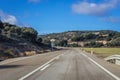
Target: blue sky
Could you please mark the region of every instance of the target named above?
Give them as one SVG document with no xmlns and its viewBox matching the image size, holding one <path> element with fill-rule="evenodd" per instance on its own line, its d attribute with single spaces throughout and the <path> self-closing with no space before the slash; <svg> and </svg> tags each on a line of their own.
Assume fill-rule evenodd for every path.
<svg viewBox="0 0 120 80">
<path fill-rule="evenodd" d="M 61 32 L 75 30 L 108 30 L 106 29 L 120 31 L 120 0 L 0 0 L 0 19 L 4 22 L 8 22 L 12 24 L 16 24 L 22 26 L 28 26 L 35 28 L 39 33 L 40 34 L 48 33 Z"/>
</svg>

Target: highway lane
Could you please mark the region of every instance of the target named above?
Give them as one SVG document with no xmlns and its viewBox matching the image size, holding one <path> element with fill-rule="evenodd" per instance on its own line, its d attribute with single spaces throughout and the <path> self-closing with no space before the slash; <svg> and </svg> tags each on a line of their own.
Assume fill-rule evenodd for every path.
<svg viewBox="0 0 120 80">
<path fill-rule="evenodd" d="M 89 60 L 89 58 L 84 55 L 83 52 L 79 51 L 78 51 L 74 49 L 75 50 L 72 50 L 61 56 L 60 57 L 47 65 L 42 69 L 41 69 L 32 75 L 26 78 L 25 80 L 120 80 L 119 77 L 115 76 L 118 78 L 115 78 L 106 72 L 94 63 L 93 62 Z"/>
<path fill-rule="evenodd" d="M 0 80 L 17 80 L 21 77 L 27 74 L 32 71 L 38 67 L 42 65 L 51 59 L 57 56 L 66 52 L 68 51 L 66 50 L 61 50 L 63 51 L 48 52 L 50 53 L 39 54 L 37 55 L 24 58 L 20 57 L 22 58 L 11 59 L 5 60 L 7 61 L 0 62 Z"/>
<path fill-rule="evenodd" d="M 111 69 L 113 73 L 114 71 L 119 75 L 116 76 L 115 74 L 115 77 L 109 73 L 103 69 L 99 66 L 93 61 L 91 60 L 94 60 L 98 62 L 97 59 L 93 59 L 93 57 L 89 56 L 90 55 L 83 52 L 78 49 L 70 49 L 68 50 L 63 50 L 55 52 L 53 52 L 42 54 L 36 55 L 25 59 L 19 60 L 18 61 L 13 59 L 13 62 L 8 63 L 3 65 L 4 64 L 0 62 L 0 80 L 120 80 L 119 77 L 120 71 L 120 67 L 116 67 L 118 68 L 111 66 Z M 109 65 L 105 62 L 102 66 L 107 65 L 107 66 Z M 99 63 L 103 63 L 102 61 Z M 117 77 L 118 79 L 114 78 Z"/>
</svg>

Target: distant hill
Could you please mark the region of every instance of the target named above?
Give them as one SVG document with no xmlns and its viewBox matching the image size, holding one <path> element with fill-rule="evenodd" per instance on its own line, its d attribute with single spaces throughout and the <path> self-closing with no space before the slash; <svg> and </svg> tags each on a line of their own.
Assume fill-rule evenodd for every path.
<svg viewBox="0 0 120 80">
<path fill-rule="evenodd" d="M 44 43 L 49 44 L 50 44 L 50 39 L 56 39 L 55 45 L 56 44 L 58 46 L 75 46 L 90 47 L 114 47 L 118 46 L 116 47 L 120 46 L 120 44 L 116 42 L 115 39 L 120 38 L 120 32 L 109 30 L 100 30 L 96 31 L 70 31 L 59 33 L 55 33 L 44 35 L 40 35 L 40 36 L 43 40 Z M 115 44 L 117 43 L 117 45 Z"/>
<path fill-rule="evenodd" d="M 120 32 L 109 30 L 90 31 L 70 31 L 59 33 L 55 33 L 44 35 L 39 35 L 38 37 L 38 32 L 34 29 L 30 27 L 20 27 L 16 25 L 13 25 L 8 23 L 4 23 L 0 21 L 0 59 L 5 59 L 10 58 L 23 56 L 27 56 L 36 54 L 44 52 L 49 51 L 51 50 L 50 45 L 51 47 L 51 43 L 50 41 L 51 39 L 55 39 L 55 44 L 56 46 L 73 47 L 79 47 L 77 46 L 84 47 L 120 47 Z"/>
</svg>

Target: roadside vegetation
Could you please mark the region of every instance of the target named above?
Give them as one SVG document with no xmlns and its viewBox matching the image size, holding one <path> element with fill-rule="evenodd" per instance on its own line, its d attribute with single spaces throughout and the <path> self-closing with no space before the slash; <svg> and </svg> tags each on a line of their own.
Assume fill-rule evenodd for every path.
<svg viewBox="0 0 120 80">
<path fill-rule="evenodd" d="M 32 55 L 43 52 L 47 50 L 51 51 L 50 50 L 50 46 L 43 43 L 42 42 L 42 37 L 41 39 L 38 35 L 38 33 L 34 28 L 30 27 L 22 27 L 15 25 L 3 22 L 0 21 L 0 59 L 3 59 L 16 57 L 25 56 Z"/>
<path fill-rule="evenodd" d="M 70 31 L 59 33 L 55 33 L 43 35 L 39 35 L 42 37 L 44 43 L 49 44 L 50 44 L 50 39 L 56 39 L 56 46 L 72 47 L 120 47 L 120 32 L 109 30 L 99 30 L 97 31 Z"/>
<path fill-rule="evenodd" d="M 92 49 L 93 53 L 94 54 L 99 57 L 102 58 L 109 57 L 107 56 L 118 54 L 120 55 L 120 48 L 84 48 L 84 50 L 90 53 Z"/>
<path fill-rule="evenodd" d="M 110 30 L 106 30 L 90 31 L 70 31 L 59 33 L 55 33 L 43 35 L 38 35 L 38 33 L 34 28 L 30 27 L 22 27 L 15 25 L 7 23 L 4 22 L 4 23 L 0 21 L 0 58 L 4 57 L 9 58 L 13 57 L 26 56 L 33 53 L 33 55 L 39 52 L 42 53 L 40 52 L 46 51 L 50 51 L 51 49 L 51 44 L 50 40 L 53 39 L 55 39 L 54 45 L 56 46 L 69 47 L 86 47 L 85 51 L 89 51 L 89 48 L 93 47 L 94 48 L 93 50 L 97 55 L 101 57 L 105 57 L 114 54 L 120 54 L 120 49 L 119 51 L 120 43 L 120 32 Z M 106 47 L 107 48 L 102 48 L 102 47 Z M 110 47 L 114 47 L 114 48 L 112 48 Z M 117 48 L 115 48 L 115 47 L 119 47 Z M 103 52 L 100 52 L 101 51 Z"/>
</svg>

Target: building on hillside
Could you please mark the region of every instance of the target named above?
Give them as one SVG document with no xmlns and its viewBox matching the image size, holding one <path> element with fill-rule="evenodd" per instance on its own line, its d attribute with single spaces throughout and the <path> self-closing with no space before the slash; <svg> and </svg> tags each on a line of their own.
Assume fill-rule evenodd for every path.
<svg viewBox="0 0 120 80">
<path fill-rule="evenodd" d="M 76 44 L 82 47 L 87 43 L 89 42 L 85 41 L 87 42 L 81 41 L 78 42 L 68 41 L 68 44 L 73 45 L 71 44 Z"/>
<path fill-rule="evenodd" d="M 105 40 L 99 40 L 101 41 L 97 41 L 95 42 L 99 42 L 105 45 L 106 44 L 109 42 Z"/>
</svg>

